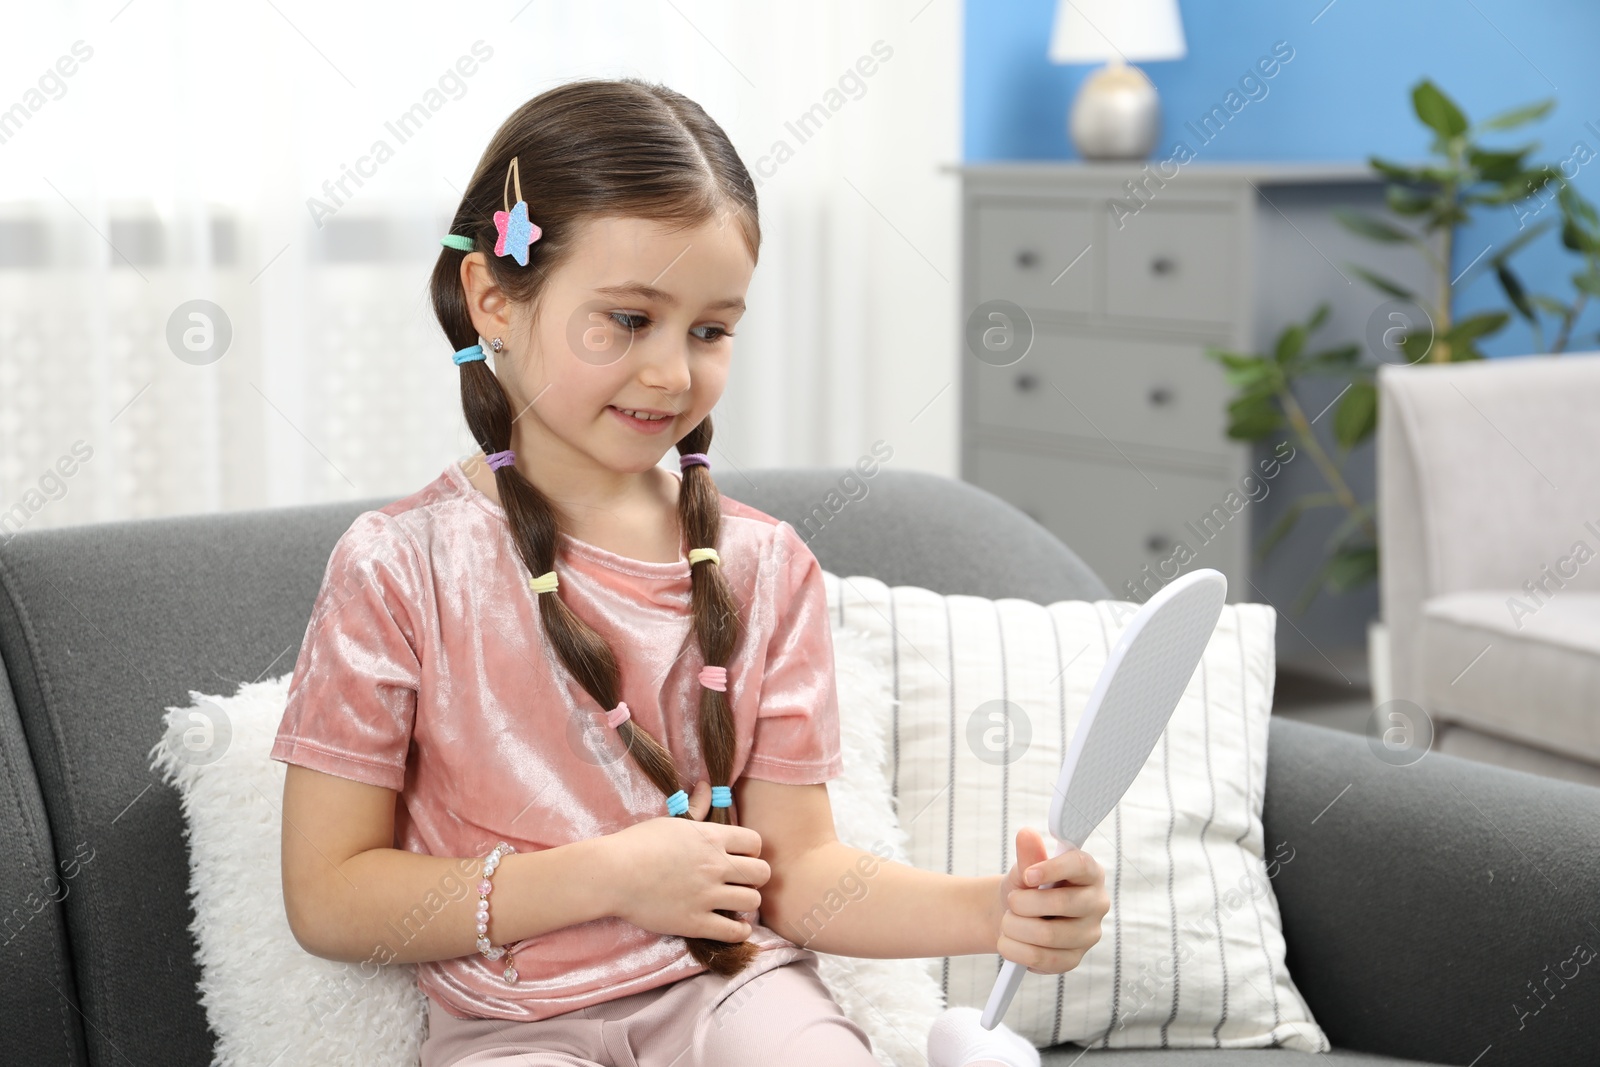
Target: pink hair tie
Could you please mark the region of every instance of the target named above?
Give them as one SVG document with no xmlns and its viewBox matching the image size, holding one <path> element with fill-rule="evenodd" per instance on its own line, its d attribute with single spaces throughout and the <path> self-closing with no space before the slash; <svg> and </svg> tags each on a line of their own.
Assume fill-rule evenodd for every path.
<svg viewBox="0 0 1600 1067">
<path fill-rule="evenodd" d="M 606 712 L 606 720 L 609 727 L 616 728 L 629 719 L 631 713 L 626 703 L 619 701 L 618 705 L 610 711 Z"/>
<path fill-rule="evenodd" d="M 703 466 L 709 469 L 710 463 L 709 457 L 705 454 L 701 453 L 688 453 L 680 456 L 680 470 L 686 470 L 691 466 L 698 465 Z"/>
<path fill-rule="evenodd" d="M 492 471 L 514 463 L 515 455 L 514 450 L 507 450 L 491 453 L 486 456 L 487 464 Z"/>
<path fill-rule="evenodd" d="M 699 681 L 702 686 L 721 692 L 726 692 L 727 676 L 727 671 L 725 667 L 708 665 L 701 668 L 699 675 Z"/>
</svg>

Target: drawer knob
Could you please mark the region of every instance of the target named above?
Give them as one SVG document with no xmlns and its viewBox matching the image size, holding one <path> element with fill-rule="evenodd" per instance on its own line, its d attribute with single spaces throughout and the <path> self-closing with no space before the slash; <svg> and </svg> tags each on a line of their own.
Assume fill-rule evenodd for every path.
<svg viewBox="0 0 1600 1067">
<path fill-rule="evenodd" d="M 1157 386 L 1150 389 L 1148 395 L 1149 403 L 1154 406 L 1163 406 L 1171 402 L 1173 398 L 1172 391 L 1166 387 L 1162 386 Z"/>
<path fill-rule="evenodd" d="M 1030 269 L 1037 265 L 1038 261 L 1038 255 L 1032 250 L 1020 250 L 1016 257 L 1016 262 L 1019 268 Z"/>
<path fill-rule="evenodd" d="M 1017 375 L 1014 383 L 1019 392 L 1030 392 L 1036 389 L 1039 383 L 1037 377 L 1033 374 L 1024 372 Z"/>
<path fill-rule="evenodd" d="M 1176 263 L 1171 259 L 1165 256 L 1161 256 L 1154 259 L 1151 264 L 1151 269 L 1154 274 L 1159 275 L 1166 275 L 1172 273 L 1176 268 Z"/>
<path fill-rule="evenodd" d="M 1152 554 L 1164 554 L 1172 545 L 1172 541 L 1163 534 L 1151 534 L 1146 538 L 1145 547 Z"/>
</svg>

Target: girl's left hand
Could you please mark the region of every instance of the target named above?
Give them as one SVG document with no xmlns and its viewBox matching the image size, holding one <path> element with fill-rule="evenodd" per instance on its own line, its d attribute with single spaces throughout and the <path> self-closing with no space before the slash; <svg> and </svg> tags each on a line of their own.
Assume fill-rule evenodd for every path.
<svg viewBox="0 0 1600 1067">
<path fill-rule="evenodd" d="M 1052 974 L 1072 970 L 1101 936 L 1101 921 L 1110 909 L 1103 868 L 1089 853 L 1074 848 L 1052 857 L 1040 832 L 1025 826 L 1016 833 L 1017 862 L 999 884 L 996 949 L 1002 957 L 1026 966 L 1030 972 Z M 1040 877 L 1025 881 L 1026 872 L 1037 867 Z M 1052 882 L 1070 883 L 1051 888 L 1037 888 Z"/>
</svg>

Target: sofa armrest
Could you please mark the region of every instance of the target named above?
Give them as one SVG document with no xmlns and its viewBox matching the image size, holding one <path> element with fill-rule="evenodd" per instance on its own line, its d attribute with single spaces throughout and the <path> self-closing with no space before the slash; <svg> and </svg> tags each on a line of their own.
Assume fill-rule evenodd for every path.
<svg viewBox="0 0 1600 1067">
<path fill-rule="evenodd" d="M 1403 409 L 1408 398 L 1404 390 L 1396 388 L 1390 365 L 1381 365 L 1378 371 L 1379 409 L 1376 454 L 1376 486 L 1380 568 L 1379 575 L 1380 614 L 1388 630 L 1390 696 L 1422 703 L 1422 688 L 1419 675 L 1417 641 L 1424 601 L 1434 592 L 1426 546 L 1428 514 L 1418 476 L 1411 421 Z"/>
<path fill-rule="evenodd" d="M 1293 979 L 1335 1047 L 1441 1062 L 1468 1064 L 1492 1045 L 1494 1064 L 1532 1064 L 1591 1062 L 1600 1010 L 1600 807 L 1600 789 L 1429 752 L 1412 766 L 1393 766 L 1378 758 L 1365 737 L 1274 717 L 1271 723 L 1264 818 L 1267 856 L 1288 844 L 1274 879 Z"/>
<path fill-rule="evenodd" d="M 75 888 L 58 862 L 27 742 L 4 667 L 0 664 L 0 857 L 0 928 L 6 962 L 0 983 L 0 1017 L 8 1021 L 0 1030 L 0 1063 L 88 1064 L 87 1051 L 65 929 L 65 910 L 59 902 Z"/>
</svg>

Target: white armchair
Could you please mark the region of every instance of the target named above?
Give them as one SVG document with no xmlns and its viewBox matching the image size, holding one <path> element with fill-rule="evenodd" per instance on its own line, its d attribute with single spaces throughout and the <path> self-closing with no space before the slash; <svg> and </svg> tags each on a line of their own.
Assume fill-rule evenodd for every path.
<svg viewBox="0 0 1600 1067">
<path fill-rule="evenodd" d="M 1426 708 L 1435 726 L 1436 751 L 1600 786 L 1600 353 L 1498 359 L 1471 363 L 1380 367 L 1377 489 L 1380 544 L 1380 604 L 1389 637 L 1389 694 Z"/>
</svg>

